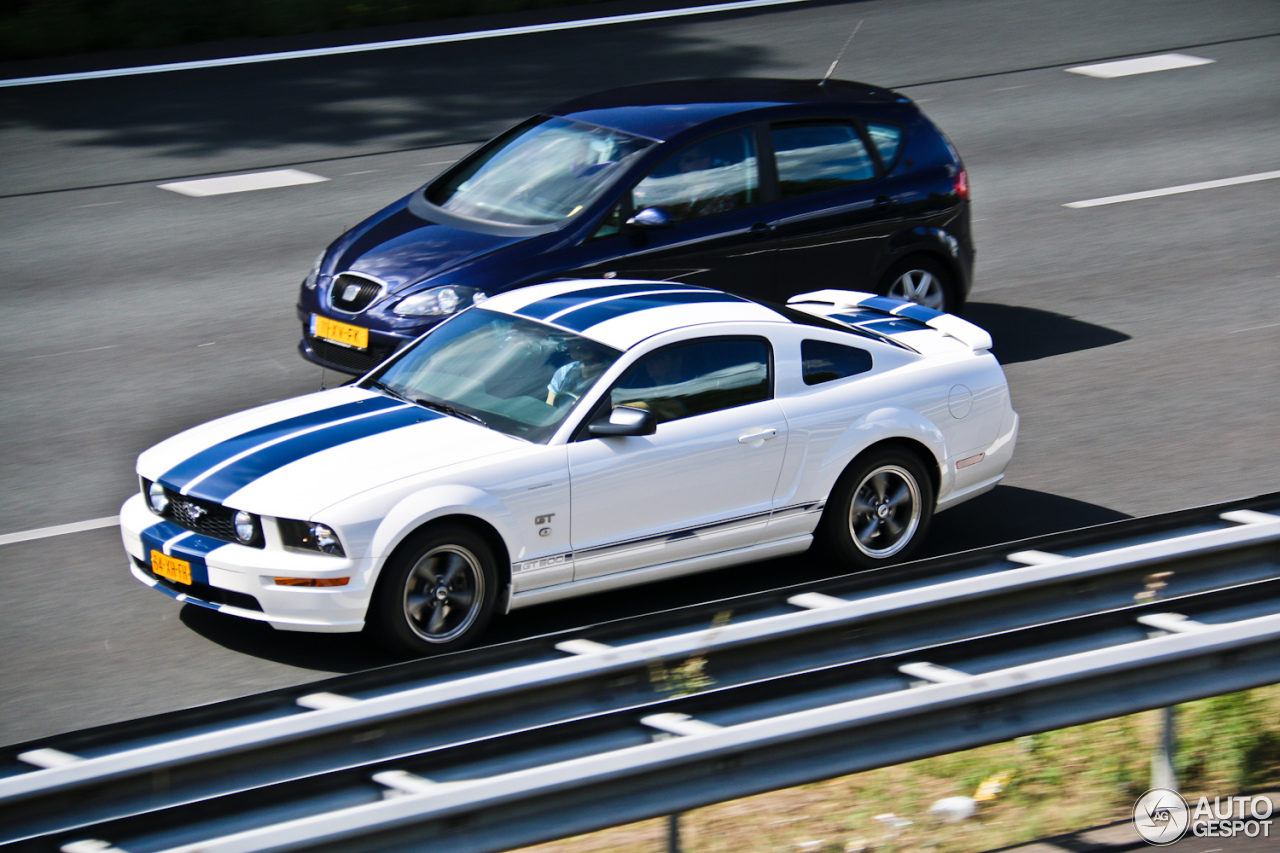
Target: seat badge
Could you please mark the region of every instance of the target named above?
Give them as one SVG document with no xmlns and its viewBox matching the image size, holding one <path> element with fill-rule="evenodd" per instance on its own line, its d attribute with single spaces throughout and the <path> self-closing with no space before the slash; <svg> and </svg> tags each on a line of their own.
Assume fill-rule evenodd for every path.
<svg viewBox="0 0 1280 853">
<path fill-rule="evenodd" d="M 361 289 L 360 284 L 348 284 L 343 292 L 342 299 L 343 301 L 348 302 L 354 301 L 359 294 Z"/>
</svg>

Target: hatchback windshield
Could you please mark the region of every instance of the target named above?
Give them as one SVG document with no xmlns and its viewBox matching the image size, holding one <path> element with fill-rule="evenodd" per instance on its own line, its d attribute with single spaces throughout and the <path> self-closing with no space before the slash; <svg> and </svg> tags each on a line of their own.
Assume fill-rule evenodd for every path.
<svg viewBox="0 0 1280 853">
<path fill-rule="evenodd" d="M 588 205 L 635 159 L 654 142 L 619 131 L 560 118 L 535 119 L 472 155 L 441 183 L 428 188 L 428 200 L 445 210 L 466 217 L 515 225 L 547 225 L 573 217 Z"/>
<path fill-rule="evenodd" d="M 424 406 L 473 420 L 505 433 L 535 442 L 546 442 L 560 426 L 579 397 L 588 392 L 600 375 L 619 357 L 620 352 L 570 332 L 509 315 L 471 308 L 433 330 L 365 385 Z"/>
</svg>

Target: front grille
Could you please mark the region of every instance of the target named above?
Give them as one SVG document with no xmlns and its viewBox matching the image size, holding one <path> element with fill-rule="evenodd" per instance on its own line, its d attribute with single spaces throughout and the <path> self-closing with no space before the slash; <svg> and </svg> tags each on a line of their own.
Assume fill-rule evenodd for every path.
<svg viewBox="0 0 1280 853">
<path fill-rule="evenodd" d="M 321 361 L 335 366 L 345 371 L 356 374 L 364 374 L 383 361 L 391 354 L 392 348 L 387 345 L 371 345 L 366 351 L 342 346 L 311 335 L 309 330 L 304 324 L 304 335 L 307 345 Z"/>
<path fill-rule="evenodd" d="M 331 304 L 342 311 L 354 313 L 364 310 L 373 300 L 381 290 L 381 285 L 364 277 L 344 274 L 337 277 L 332 286 L 331 295 Z"/>
<path fill-rule="evenodd" d="M 237 541 L 234 532 L 234 511 L 219 504 L 181 495 L 166 488 L 170 503 L 163 516 L 183 528 L 224 541 Z"/>
<path fill-rule="evenodd" d="M 263 612 L 262 606 L 254 596 L 237 591 L 227 590 L 196 581 L 189 585 L 175 583 L 154 573 L 147 562 L 135 557 L 134 562 L 142 571 L 166 589 L 185 594 L 189 598 L 216 605 L 225 605 L 258 612 Z"/>
</svg>

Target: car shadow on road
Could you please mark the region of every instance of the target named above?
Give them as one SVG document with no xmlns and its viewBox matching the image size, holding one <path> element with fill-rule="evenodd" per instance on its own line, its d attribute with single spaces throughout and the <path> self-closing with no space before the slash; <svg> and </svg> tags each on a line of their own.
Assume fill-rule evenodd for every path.
<svg viewBox="0 0 1280 853">
<path fill-rule="evenodd" d="M 1130 339 L 1129 335 L 1065 315 L 1039 309 L 990 303 L 970 302 L 964 308 L 964 318 L 989 331 L 993 341 L 992 351 L 1003 365 L 1033 360 L 1116 344 Z"/>
<path fill-rule="evenodd" d="M 328 634 L 279 631 L 266 624 L 231 616 L 188 603 L 180 612 L 180 619 L 185 626 L 207 640 L 232 651 L 290 666 L 325 673 L 347 673 L 365 670 L 397 662 L 395 658 L 384 651 L 363 634 Z"/>
<path fill-rule="evenodd" d="M 484 638 L 491 643 L 506 642 L 654 612 L 744 595 L 780 587 L 819 581 L 846 574 L 847 568 L 803 554 L 792 557 L 752 563 L 630 589 L 591 595 L 520 610 L 495 621 Z M 986 494 L 937 516 L 918 558 L 929 558 L 1127 519 L 1125 514 L 1082 501 L 1016 487 L 1000 486 Z M 349 673 L 398 662 L 362 634 L 313 634 L 278 631 L 268 626 L 187 604 L 181 612 L 182 623 L 200 636 L 229 650 L 294 667 L 326 673 Z"/>
</svg>

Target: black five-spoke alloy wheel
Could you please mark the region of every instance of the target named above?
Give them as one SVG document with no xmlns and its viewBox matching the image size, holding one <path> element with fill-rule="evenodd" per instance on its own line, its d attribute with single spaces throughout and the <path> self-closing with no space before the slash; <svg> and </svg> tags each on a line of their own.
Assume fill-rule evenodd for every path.
<svg viewBox="0 0 1280 853">
<path fill-rule="evenodd" d="M 913 454 L 901 449 L 888 448 L 871 451 L 854 461 L 837 482 L 823 516 L 819 540 L 834 554 L 861 567 L 871 567 L 899 562 L 909 557 L 923 538 L 932 516 L 934 499 L 931 480 L 920 462 Z"/>
<path fill-rule="evenodd" d="M 446 523 L 430 526 L 401 548 L 385 568 L 377 586 L 366 625 L 379 640 L 394 651 L 425 655 L 464 647 L 487 626 L 496 602 L 498 581 L 492 550 L 482 537 L 464 525 Z"/>
</svg>

